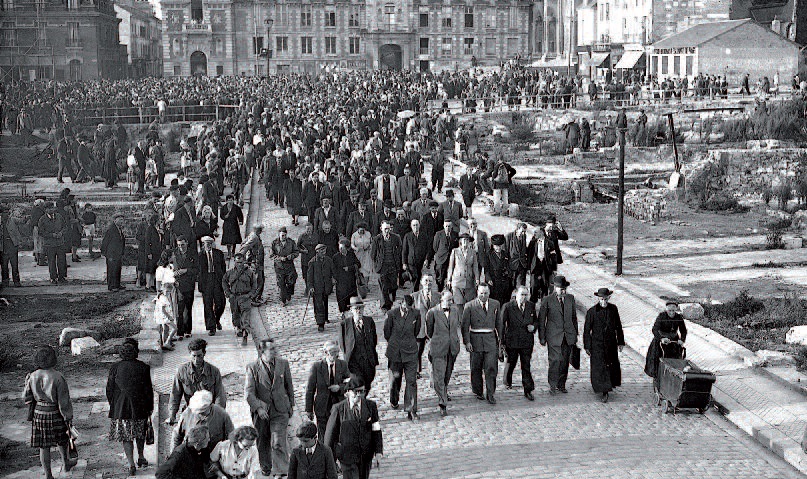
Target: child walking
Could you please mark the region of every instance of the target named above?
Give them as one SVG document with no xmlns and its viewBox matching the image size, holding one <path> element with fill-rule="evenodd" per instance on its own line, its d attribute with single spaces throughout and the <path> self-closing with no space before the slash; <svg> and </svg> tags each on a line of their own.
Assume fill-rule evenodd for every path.
<svg viewBox="0 0 807 479">
<path fill-rule="evenodd" d="M 171 299 L 171 295 L 174 285 L 172 282 L 163 282 L 159 291 L 155 299 L 154 318 L 159 327 L 161 346 L 163 350 L 174 351 L 174 339 L 177 329 L 174 310 Z"/>
</svg>

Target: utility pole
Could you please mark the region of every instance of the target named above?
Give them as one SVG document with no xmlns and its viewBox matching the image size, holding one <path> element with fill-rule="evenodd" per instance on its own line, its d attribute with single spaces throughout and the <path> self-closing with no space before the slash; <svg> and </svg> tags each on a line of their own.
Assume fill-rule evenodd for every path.
<svg viewBox="0 0 807 479">
<path fill-rule="evenodd" d="M 624 207 L 625 185 L 625 136 L 627 128 L 627 119 L 624 107 L 620 112 L 617 118 L 617 126 L 619 142 L 619 169 L 618 192 L 618 233 L 617 242 L 616 275 L 621 276 L 623 272 L 624 227 Z"/>
</svg>

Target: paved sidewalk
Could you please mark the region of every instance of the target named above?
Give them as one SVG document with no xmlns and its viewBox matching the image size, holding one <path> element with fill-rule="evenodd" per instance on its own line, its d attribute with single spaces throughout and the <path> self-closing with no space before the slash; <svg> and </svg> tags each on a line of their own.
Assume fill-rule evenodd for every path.
<svg viewBox="0 0 807 479">
<path fill-rule="evenodd" d="M 803 473 L 807 473 L 807 456 L 801 451 L 800 442 L 807 423 L 807 402 L 802 394 L 791 389 L 765 371 L 754 367 L 755 357 L 749 350 L 723 337 L 711 330 L 687 321 L 688 335 L 686 343 L 687 357 L 699 366 L 714 372 L 718 377 L 712 393 L 727 419 Z M 601 268 L 576 259 L 577 251 L 562 244 L 565 262 L 558 269 L 572 282 L 568 291 L 576 296 L 581 322 L 587 308 L 595 304 L 594 292 L 601 287 L 607 287 L 615 291 L 611 301 L 619 307 L 627 345 L 637 353 L 643 362 L 652 337 L 651 329 L 656 317 L 664 308 L 664 301 L 652 293 L 623 277 L 617 277 Z M 518 221 L 512 218 L 489 215 L 488 208 L 475 206 L 474 211 L 481 228 L 487 231 L 512 231 Z"/>
</svg>

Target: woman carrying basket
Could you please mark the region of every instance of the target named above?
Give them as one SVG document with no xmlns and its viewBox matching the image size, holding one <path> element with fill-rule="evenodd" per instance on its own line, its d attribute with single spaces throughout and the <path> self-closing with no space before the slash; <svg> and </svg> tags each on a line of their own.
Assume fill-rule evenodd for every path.
<svg viewBox="0 0 807 479">
<path fill-rule="evenodd" d="M 677 303 L 669 300 L 666 304 L 666 311 L 658 314 L 652 329 L 653 335 L 653 339 L 648 349 L 646 357 L 645 373 L 651 377 L 656 378 L 658 374 L 659 363 L 659 359 L 663 357 L 682 358 L 683 346 L 687 335 L 687 331 L 684 319 L 681 314 Z"/>
</svg>

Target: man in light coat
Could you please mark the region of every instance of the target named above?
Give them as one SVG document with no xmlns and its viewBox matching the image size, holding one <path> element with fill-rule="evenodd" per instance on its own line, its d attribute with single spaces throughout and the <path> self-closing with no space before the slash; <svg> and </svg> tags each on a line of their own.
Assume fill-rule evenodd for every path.
<svg viewBox="0 0 807 479">
<path fill-rule="evenodd" d="M 479 268 L 477 255 L 471 246 L 473 239 L 469 234 L 463 233 L 460 237 L 460 245 L 451 252 L 449 259 L 449 264 L 447 272 L 447 282 L 446 286 L 451 290 L 454 295 L 454 300 L 461 312 L 465 304 L 475 298 L 476 294 L 476 285 L 479 284 Z"/>
<path fill-rule="evenodd" d="M 447 416 L 448 387 L 456 359 L 460 351 L 461 314 L 458 308 L 453 305 L 453 294 L 449 291 L 444 291 L 441 296 L 440 304 L 432 308 L 427 312 L 426 319 L 427 336 L 431 339 L 429 358 L 432 364 L 432 384 L 437 396 L 441 415 Z"/>
<path fill-rule="evenodd" d="M 288 361 L 278 356 L 274 338 L 262 339 L 258 344 L 260 358 L 247 366 L 245 377 L 245 396 L 250 409 L 253 424 L 258 432 L 257 445 L 261 470 L 265 476 L 288 474 L 289 460 L 289 450 L 287 436 L 287 429 L 289 420 L 293 414 L 294 400 L 294 393 L 291 374 Z"/>
<path fill-rule="evenodd" d="M 578 320 L 574 295 L 566 293 L 566 289 L 570 284 L 563 275 L 556 275 L 553 281 L 555 291 L 542 299 L 538 315 L 538 326 L 540 345 L 547 346 L 549 363 L 548 374 L 548 380 L 550 387 L 550 394 L 555 395 L 559 392 L 567 393 L 566 387 L 571 348 L 577 344 L 578 328 Z"/>
</svg>

